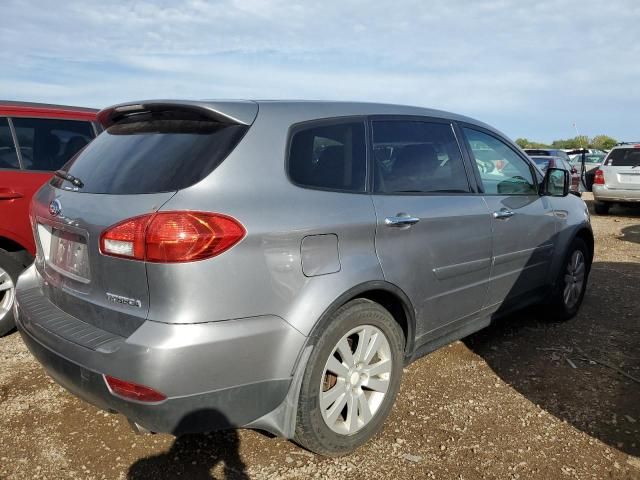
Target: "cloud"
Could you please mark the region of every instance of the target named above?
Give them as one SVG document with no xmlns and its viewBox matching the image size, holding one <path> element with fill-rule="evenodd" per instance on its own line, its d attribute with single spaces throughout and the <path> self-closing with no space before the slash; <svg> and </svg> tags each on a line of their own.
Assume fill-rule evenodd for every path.
<svg viewBox="0 0 640 480">
<path fill-rule="evenodd" d="M 404 103 L 446 109 L 481 118 L 513 136 L 523 135 L 544 140 L 571 135 L 574 120 L 588 134 L 604 132 L 623 137 L 635 134 L 640 100 L 638 83 L 640 48 L 636 32 L 640 13 L 640 5 L 634 0 L 610 2 L 570 0 L 526 2 L 503 0 L 456 1 L 448 0 L 379 2 L 351 1 L 302 2 L 273 0 L 174 1 L 78 1 L 56 2 L 5 0 L 0 25 L 0 60 L 5 67 L 0 74 L 0 97 L 99 106 L 126 100 L 154 97 L 212 98 L 217 97 L 346 99 Z"/>
</svg>

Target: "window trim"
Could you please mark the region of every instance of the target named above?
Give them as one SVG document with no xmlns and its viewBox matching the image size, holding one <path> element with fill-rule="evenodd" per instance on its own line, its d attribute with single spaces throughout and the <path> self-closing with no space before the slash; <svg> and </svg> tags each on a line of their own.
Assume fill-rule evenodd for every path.
<svg viewBox="0 0 640 480">
<path fill-rule="evenodd" d="M 522 154 L 518 149 L 514 148 L 513 142 L 496 133 L 484 127 L 466 122 L 457 122 L 464 142 L 465 148 L 474 172 L 479 192 L 485 196 L 533 196 L 531 195 L 540 196 L 540 184 L 542 180 L 532 162 L 527 156 Z M 498 193 L 487 193 L 482 182 L 482 177 L 475 161 L 475 157 L 467 136 L 464 131 L 464 128 L 468 128 L 490 136 L 503 143 L 518 157 L 522 159 L 528 167 L 531 175 L 535 183 L 536 193 L 522 194 L 514 193 L 509 195 Z"/>
<path fill-rule="evenodd" d="M 99 134 L 96 129 L 96 122 L 92 120 L 69 118 L 30 116 L 21 116 L 17 117 L 1 116 L 0 114 L 0 118 L 7 118 L 9 124 L 17 154 L 20 167 L 18 171 L 41 173 L 52 173 L 56 171 L 54 170 L 28 169 L 24 167 L 20 146 L 18 139 L 17 132 L 13 124 L 13 118 L 26 119 L 38 119 L 62 121 L 68 121 L 89 123 L 94 136 L 91 138 L 90 142 L 94 140 Z"/>
<path fill-rule="evenodd" d="M 370 170 L 369 150 L 367 146 L 369 142 L 367 123 L 367 117 L 363 115 L 352 115 L 348 116 L 329 117 L 304 121 L 292 124 L 289 128 L 286 139 L 286 146 L 284 168 L 286 177 L 290 184 L 296 187 L 308 190 L 312 190 L 339 193 L 362 195 L 370 195 L 369 183 L 371 175 Z M 295 134 L 301 131 L 317 127 L 340 125 L 349 123 L 360 123 L 364 126 L 365 156 L 365 174 L 364 187 L 363 191 L 357 191 L 307 185 L 294 181 L 290 174 L 290 168 L 292 140 Z"/>
<path fill-rule="evenodd" d="M 460 139 L 455 127 L 455 121 L 446 118 L 417 115 L 387 114 L 378 114 L 368 116 L 368 133 L 367 156 L 369 159 L 368 171 L 372 172 L 368 188 L 371 195 L 390 196 L 405 196 L 414 197 L 437 196 L 459 196 L 472 195 L 476 193 L 473 183 L 470 176 L 469 167 Z M 427 123 L 449 125 L 459 149 L 468 187 L 468 192 L 379 192 L 375 191 L 374 178 L 375 170 L 373 163 L 374 159 L 373 150 L 373 123 L 377 121 L 398 121 Z"/>
<path fill-rule="evenodd" d="M 13 144 L 13 146 L 16 152 L 16 157 L 18 161 L 18 168 L 0 168 L 0 170 L 4 171 L 8 171 L 12 172 L 17 171 L 19 172 L 24 170 L 23 167 L 22 158 L 20 150 L 18 146 L 17 140 L 17 136 L 13 125 L 11 117 L 5 116 L 0 116 L 0 118 L 5 118 L 7 121 L 7 123 Z"/>
</svg>

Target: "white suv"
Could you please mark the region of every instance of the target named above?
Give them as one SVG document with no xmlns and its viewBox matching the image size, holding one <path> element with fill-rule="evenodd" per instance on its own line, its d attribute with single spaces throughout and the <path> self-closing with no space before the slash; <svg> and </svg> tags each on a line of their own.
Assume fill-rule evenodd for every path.
<svg viewBox="0 0 640 480">
<path fill-rule="evenodd" d="M 595 202 L 595 211 L 599 214 L 607 214 L 612 204 L 617 203 L 621 204 L 628 203 L 640 203 L 640 143 L 626 143 L 620 144 L 610 151 L 604 162 L 596 172 L 593 187 L 593 191 Z"/>
</svg>

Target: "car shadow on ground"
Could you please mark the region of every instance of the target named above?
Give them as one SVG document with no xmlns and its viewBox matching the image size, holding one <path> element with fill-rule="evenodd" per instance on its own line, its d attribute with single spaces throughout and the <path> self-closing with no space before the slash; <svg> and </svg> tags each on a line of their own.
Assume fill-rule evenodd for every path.
<svg viewBox="0 0 640 480">
<path fill-rule="evenodd" d="M 553 323 L 547 319 L 543 309 L 530 309 L 497 321 L 492 326 L 465 339 L 465 344 L 484 359 L 497 375 L 532 402 L 564 421 L 617 449 L 632 455 L 640 455 L 640 320 L 640 302 L 638 298 L 640 279 L 640 263 L 594 262 L 585 299 L 580 311 L 574 319 L 559 323 Z"/>
<path fill-rule="evenodd" d="M 249 479 L 245 465 L 240 456 L 239 450 L 240 444 L 239 436 L 237 430 L 226 430 L 207 434 L 188 434 L 177 437 L 169 450 L 161 454 L 139 460 L 130 467 L 127 478 L 131 480 L 151 479 L 156 480 L 183 478 L 191 480 L 212 480 L 216 478 L 239 480 Z M 204 416 L 219 418 L 218 423 L 223 424 L 228 423 L 223 414 L 217 411 L 208 409 L 195 412 L 184 419 L 183 423 L 193 425 L 193 420 L 200 419 Z M 215 468 L 219 476 L 215 477 L 213 472 Z"/>
<path fill-rule="evenodd" d="M 625 227 L 621 229 L 621 234 L 620 239 L 626 241 L 636 243 L 640 243 L 640 224 L 636 224 L 638 225 L 633 225 Z"/>
</svg>

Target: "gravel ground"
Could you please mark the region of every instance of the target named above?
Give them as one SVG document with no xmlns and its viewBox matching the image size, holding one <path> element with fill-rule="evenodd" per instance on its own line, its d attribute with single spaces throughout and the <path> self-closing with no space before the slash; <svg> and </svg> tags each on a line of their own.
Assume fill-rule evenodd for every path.
<svg viewBox="0 0 640 480">
<path fill-rule="evenodd" d="M 48 478 L 105 479 L 225 478 L 288 479 L 324 478 L 517 479 L 640 479 L 640 384 L 620 372 L 640 379 L 640 301 L 640 210 L 614 209 L 609 217 L 592 217 L 596 238 L 596 257 L 585 302 L 578 317 L 564 324 L 548 324 L 540 312 L 524 312 L 419 360 L 406 369 L 397 403 L 381 434 L 356 453 L 346 458 L 328 459 L 315 456 L 286 441 L 245 430 L 176 438 L 166 435 L 135 436 L 121 416 L 104 413 L 74 398 L 50 380 L 30 355 L 16 333 L 0 340 L 0 479 Z"/>
</svg>

